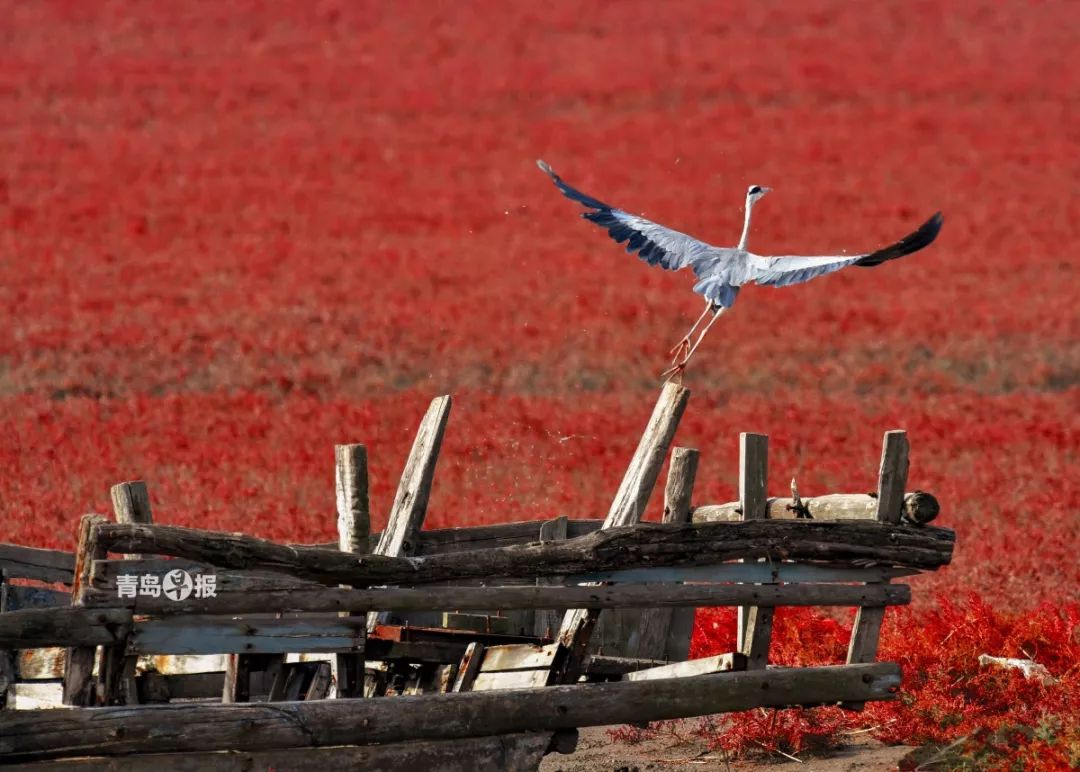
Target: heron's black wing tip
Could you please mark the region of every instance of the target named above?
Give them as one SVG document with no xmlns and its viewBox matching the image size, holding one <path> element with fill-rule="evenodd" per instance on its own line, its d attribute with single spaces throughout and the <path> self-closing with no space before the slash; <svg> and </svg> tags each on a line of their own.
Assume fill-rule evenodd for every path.
<svg viewBox="0 0 1080 772">
<path fill-rule="evenodd" d="M 550 177 L 555 185 L 566 197 L 579 203 L 588 208 L 598 210 L 609 210 L 614 208 L 607 204 L 586 194 L 574 188 L 563 181 L 546 162 L 541 159 L 537 159 L 537 166 Z"/>
<path fill-rule="evenodd" d="M 942 227 L 944 218 L 942 212 L 938 211 L 914 232 L 893 244 L 869 254 L 858 261 L 854 264 L 863 267 L 872 267 L 887 261 L 899 258 L 916 252 L 928 246 L 935 241 Z"/>
</svg>

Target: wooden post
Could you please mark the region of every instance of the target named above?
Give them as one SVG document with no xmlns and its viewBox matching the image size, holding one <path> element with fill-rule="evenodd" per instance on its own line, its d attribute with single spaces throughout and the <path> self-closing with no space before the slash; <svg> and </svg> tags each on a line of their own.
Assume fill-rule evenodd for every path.
<svg viewBox="0 0 1080 772">
<path fill-rule="evenodd" d="M 149 524 L 153 522 L 150 500 L 147 486 L 144 481 L 137 480 L 121 483 L 113 486 L 110 491 L 116 522 L 121 523 L 134 523 Z M 141 559 L 145 556 L 139 554 L 125 554 L 125 559 L 134 560 Z"/>
<path fill-rule="evenodd" d="M 228 655 L 226 667 L 222 698 L 222 702 L 227 704 L 231 703 L 246 702 L 250 701 L 250 659 L 247 655 L 232 653 Z"/>
<path fill-rule="evenodd" d="M 339 549 L 345 552 L 358 553 L 367 552 L 370 532 L 370 517 L 368 487 L 368 459 L 366 447 L 361 444 L 335 445 L 335 484 L 338 525 Z"/>
<path fill-rule="evenodd" d="M 905 431 L 892 429 L 884 434 L 877 492 L 878 520 L 883 523 L 899 524 L 904 505 L 904 495 L 909 465 L 909 445 Z M 858 607 L 849 646 L 847 660 L 849 664 L 873 662 L 876 658 L 885 606 Z M 854 710 L 862 709 L 863 703 L 849 703 L 842 706 Z"/>
<path fill-rule="evenodd" d="M 558 629 L 563 612 L 553 609 L 535 610 L 534 616 L 533 633 L 536 637 L 547 638 L 553 636 Z M 568 519 L 565 515 L 543 523 L 540 529 L 540 542 L 561 541 L 567 539 Z M 561 584 L 561 577 L 537 577 L 536 582 L 537 586 Z"/>
<path fill-rule="evenodd" d="M 107 705 L 124 704 L 132 705 L 139 703 L 135 683 L 137 657 L 125 655 L 126 639 L 120 644 L 101 648 L 99 667 L 100 701 Z M 148 487 L 144 481 L 136 480 L 114 485 L 110 491 L 116 522 L 134 524 L 151 524 L 153 520 Z M 125 559 L 136 560 L 149 557 L 143 554 L 129 553 L 124 555 Z"/>
<path fill-rule="evenodd" d="M 743 520 L 762 520 L 766 518 L 768 437 L 764 435 L 743 432 L 740 436 L 740 469 L 739 488 Z M 773 610 L 768 607 L 739 607 L 737 639 L 741 650 L 747 657 L 747 669 L 764 669 L 767 665 L 772 626 Z"/>
<path fill-rule="evenodd" d="M 71 606 L 81 606 L 84 595 L 90 587 L 90 573 L 94 560 L 105 559 L 108 550 L 98 545 L 98 526 L 107 522 L 104 517 L 97 515 L 85 515 L 80 519 L 71 602 Z M 90 707 L 95 704 L 93 669 L 96 652 L 95 646 L 69 648 L 67 652 L 63 691 L 63 701 L 65 705 Z"/>
<path fill-rule="evenodd" d="M 677 383 L 667 383 L 663 388 L 646 428 L 614 499 L 601 530 L 638 523 L 641 519 L 686 406 L 690 392 Z M 573 683 L 580 675 L 591 636 L 599 615 L 599 610 L 575 609 L 565 612 L 557 641 L 568 649 L 567 657 L 555 657 L 556 661 L 564 660 L 557 683 Z"/>
<path fill-rule="evenodd" d="M 367 450 L 363 444 L 335 445 L 335 481 L 338 523 L 339 549 L 344 552 L 362 553 L 367 551 L 370 532 L 370 514 L 368 492 L 368 469 Z M 337 697 L 364 697 L 365 658 L 363 654 L 335 654 L 333 662 L 333 676 Z"/>
<path fill-rule="evenodd" d="M 655 608 L 644 610 L 641 614 L 637 650 L 626 654 L 641 659 L 684 660 L 688 654 L 695 608 Z M 672 450 L 672 455 L 665 492 L 663 523 L 690 523 L 691 510 L 690 505 L 700 455 L 697 449 L 677 447 Z"/>
<path fill-rule="evenodd" d="M 905 431 L 900 430 L 887 431 L 884 436 L 878 486 L 878 521 L 893 524 L 899 523 L 904 503 L 904 495 L 909 463 L 909 446 Z M 847 659 L 848 663 L 862 663 L 873 662 L 876 656 L 885 606 L 877 607 L 860 607 L 857 611 Z"/>
<path fill-rule="evenodd" d="M 450 395 L 444 395 L 432 401 L 421 423 L 402 474 L 387 525 L 374 551 L 376 555 L 399 557 L 410 555 L 415 547 L 417 533 L 421 530 L 426 512 L 436 466 L 452 403 Z M 388 618 L 389 612 L 370 612 L 367 617 L 369 631 Z"/>
</svg>

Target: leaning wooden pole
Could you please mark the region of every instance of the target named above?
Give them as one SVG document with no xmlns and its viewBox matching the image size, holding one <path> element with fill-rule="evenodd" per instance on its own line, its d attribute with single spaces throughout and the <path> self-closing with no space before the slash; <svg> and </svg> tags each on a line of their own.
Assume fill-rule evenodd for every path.
<svg viewBox="0 0 1080 772">
<path fill-rule="evenodd" d="M 389 557 L 404 557 L 413 554 L 426 513 L 436 466 L 452 403 L 450 395 L 444 395 L 433 400 L 422 420 L 402 474 L 386 527 L 372 554 Z M 368 631 L 387 619 L 388 611 L 368 614 Z"/>
<path fill-rule="evenodd" d="M 690 391 L 677 384 L 668 382 L 663 388 L 646 428 L 601 528 L 605 530 L 636 524 L 640 521 L 653 490 L 687 403 Z M 599 610 L 587 609 L 576 609 L 565 612 L 557 640 L 567 651 L 554 666 L 561 668 L 556 680 L 561 683 L 571 683 L 579 677 L 592 633 L 599 616 Z"/>
</svg>

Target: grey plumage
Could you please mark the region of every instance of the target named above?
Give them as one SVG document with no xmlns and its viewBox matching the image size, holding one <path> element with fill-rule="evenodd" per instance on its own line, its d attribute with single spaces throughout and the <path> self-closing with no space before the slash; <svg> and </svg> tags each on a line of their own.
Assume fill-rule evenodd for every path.
<svg viewBox="0 0 1080 772">
<path fill-rule="evenodd" d="M 607 204 L 583 193 L 568 185 L 542 160 L 537 163 L 565 196 L 589 209 L 582 216 L 604 228 L 617 243 L 627 242 L 627 252 L 637 252 L 641 259 L 669 270 L 692 269 L 698 280 L 692 289 L 705 297 L 715 312 L 732 306 L 741 287 L 750 283 L 780 287 L 802 283 L 852 265 L 870 267 L 914 253 L 932 243 L 941 229 L 943 218 L 939 211 L 916 231 L 888 247 L 864 254 L 824 256 L 761 256 L 748 251 L 745 246 L 749 230 L 752 205 L 770 189 L 753 186 L 748 190 L 746 217 L 742 239 L 738 247 L 717 247 Z"/>
</svg>

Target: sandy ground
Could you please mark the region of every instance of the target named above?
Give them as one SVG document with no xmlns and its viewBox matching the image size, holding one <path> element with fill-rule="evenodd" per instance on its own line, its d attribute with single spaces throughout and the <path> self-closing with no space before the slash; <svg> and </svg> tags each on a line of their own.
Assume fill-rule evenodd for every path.
<svg viewBox="0 0 1080 772">
<path fill-rule="evenodd" d="M 635 744 L 612 742 L 606 731 L 616 727 L 594 727 L 581 730 L 577 750 L 571 755 L 551 754 L 546 756 L 540 768 L 541 772 L 667 772 L 727 770 L 785 770 L 805 772 L 869 772 L 873 770 L 895 770 L 900 759 L 913 749 L 905 746 L 883 746 L 870 741 L 854 743 L 826 757 L 802 756 L 798 762 L 778 756 L 765 760 L 743 761 L 727 761 L 721 752 L 710 752 L 704 742 L 697 740 L 681 740 L 667 736 Z"/>
</svg>

